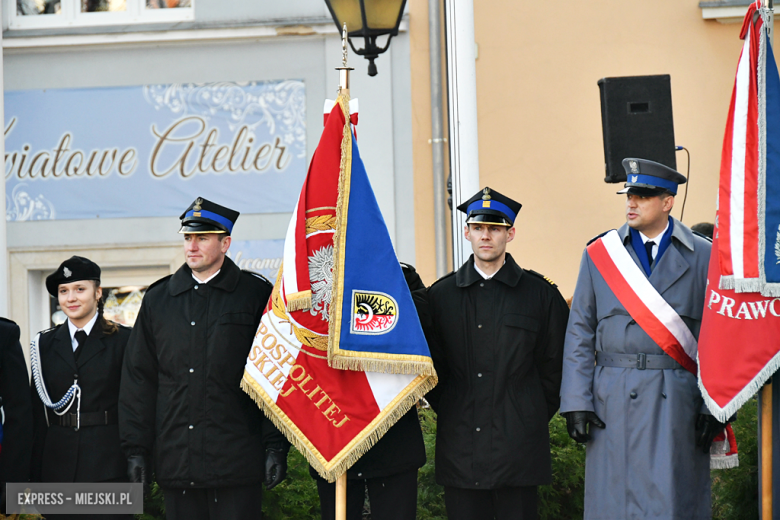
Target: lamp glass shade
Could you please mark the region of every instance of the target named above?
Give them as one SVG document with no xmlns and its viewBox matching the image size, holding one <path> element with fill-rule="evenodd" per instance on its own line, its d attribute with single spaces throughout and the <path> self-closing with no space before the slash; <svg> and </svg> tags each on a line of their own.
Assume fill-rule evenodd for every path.
<svg viewBox="0 0 780 520">
<path fill-rule="evenodd" d="M 364 0 L 364 4 L 366 12 L 366 20 L 369 28 L 375 30 L 384 30 L 391 31 L 395 29 L 405 2 L 404 0 Z"/>
<path fill-rule="evenodd" d="M 362 30 L 363 26 L 361 13 L 360 0 L 329 0 L 328 4 L 332 11 L 333 16 L 337 19 L 340 26 L 346 23 L 348 33 Z"/>
</svg>

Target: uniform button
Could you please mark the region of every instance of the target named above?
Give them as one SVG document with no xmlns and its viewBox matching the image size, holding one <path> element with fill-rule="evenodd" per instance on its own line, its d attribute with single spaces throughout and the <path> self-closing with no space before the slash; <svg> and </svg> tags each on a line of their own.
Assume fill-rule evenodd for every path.
<svg viewBox="0 0 780 520">
<path fill-rule="evenodd" d="M 479 328 L 481 329 L 482 328 L 482 324 L 479 324 L 478 327 Z"/>
<path fill-rule="evenodd" d="M 189 429 L 191 430 L 194 429 L 194 425 L 189 425 Z"/>
<path fill-rule="evenodd" d="M 481 431 L 480 427 L 477 427 L 476 430 L 478 432 L 480 432 Z"/>
<path fill-rule="evenodd" d="M 637 393 L 632 391 L 630 394 L 631 399 L 636 399 L 637 397 Z"/>
<path fill-rule="evenodd" d="M 191 326 L 194 326 L 195 325 L 195 321 L 192 321 L 191 324 Z"/>
<path fill-rule="evenodd" d="M 475 482 L 475 485 L 478 486 L 479 484 L 479 482 Z"/>
<path fill-rule="evenodd" d="M 484 283 L 480 283 L 480 287 L 484 287 Z"/>
<path fill-rule="evenodd" d="M 661 394 L 664 399 L 668 398 L 667 397 L 666 393 L 662 392 Z"/>
<path fill-rule="evenodd" d="M 76 372 L 75 374 L 74 372 L 73 377 L 77 379 L 79 376 Z"/>
<path fill-rule="evenodd" d="M 362 476 L 362 473 L 358 473 L 357 476 L 360 477 Z"/>
<path fill-rule="evenodd" d="M 190 485 L 193 486 L 196 484 L 194 482 L 190 482 Z"/>
<path fill-rule="evenodd" d="M 194 369 L 192 368 L 190 368 L 189 371 L 190 373 L 194 373 Z"/>
<path fill-rule="evenodd" d="M 194 288 L 196 290 L 200 287 L 197 285 L 195 285 Z"/>
<path fill-rule="evenodd" d="M 482 373 L 478 373 L 477 376 L 481 378 L 482 377 Z"/>
</svg>

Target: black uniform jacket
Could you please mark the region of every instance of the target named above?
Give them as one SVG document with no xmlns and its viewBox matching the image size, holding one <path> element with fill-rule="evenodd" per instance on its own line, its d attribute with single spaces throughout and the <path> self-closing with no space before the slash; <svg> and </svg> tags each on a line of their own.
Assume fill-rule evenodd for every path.
<svg viewBox="0 0 780 520">
<path fill-rule="evenodd" d="M 126 480 L 127 462 L 121 450 L 117 422 L 117 409 L 123 356 L 132 329 L 122 326 L 112 335 L 105 335 L 99 319 L 93 327 L 76 362 L 67 322 L 40 334 L 39 347 L 43 380 L 52 402 L 60 401 L 76 378 L 81 389 L 80 413 L 108 412 L 112 424 L 76 427 L 62 426 L 58 423 L 59 417 L 52 411 L 44 408 L 34 384 L 31 389 L 35 430 L 33 454 L 33 480 L 45 482 L 96 482 L 119 479 Z M 67 414 L 75 413 L 78 402 L 74 402 Z M 46 421 L 46 412 L 50 421 L 48 428 Z"/>
<path fill-rule="evenodd" d="M 226 256 L 220 273 L 206 284 L 196 283 L 186 263 L 174 274 L 153 284 L 145 296 L 127 349 L 120 396 L 120 429 L 123 449 L 127 455 L 153 454 L 157 482 L 163 487 L 171 488 L 247 486 L 260 483 L 264 477 L 265 446 L 288 446 L 287 442 L 240 387 L 245 363 L 265 305 L 273 289 L 266 280 L 241 270 Z"/>
<path fill-rule="evenodd" d="M 0 317 L 0 392 L 4 413 L 2 451 L 0 451 L 0 485 L 4 486 L 6 482 L 25 482 L 29 480 L 33 437 L 29 434 L 32 428 L 32 409 L 28 373 L 19 339 L 21 330 L 14 322 Z"/>
<path fill-rule="evenodd" d="M 507 253 L 505 265 L 489 280 L 485 280 L 475 271 L 473 256 L 457 271 L 439 280 L 426 291 L 416 291 L 415 298 L 439 379 L 439 385 L 427 395 L 437 415 L 436 480 L 441 485 L 463 488 L 486 489 L 547 484 L 551 482 L 551 464 L 548 423 L 558 408 L 564 338 L 568 316 L 568 306 L 556 287 L 536 273 L 522 270 Z"/>
<path fill-rule="evenodd" d="M 348 479 L 363 479 L 383 477 L 418 469 L 424 465 L 426 461 L 425 447 L 416 407 L 412 407 L 409 411 L 396 422 L 375 445 L 358 460 L 347 472 Z M 413 266 L 402 264 L 403 273 L 411 291 L 424 289 L 424 285 Z M 310 467 L 310 475 L 318 479 L 322 479 L 314 469 Z"/>
</svg>

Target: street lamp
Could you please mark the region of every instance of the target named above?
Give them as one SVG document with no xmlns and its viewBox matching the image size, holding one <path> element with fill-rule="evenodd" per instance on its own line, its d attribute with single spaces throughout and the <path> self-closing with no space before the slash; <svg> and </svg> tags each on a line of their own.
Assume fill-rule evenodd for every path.
<svg viewBox="0 0 780 520">
<path fill-rule="evenodd" d="M 324 0 L 341 34 L 343 24 L 347 24 L 347 30 L 350 45 L 355 53 L 364 57 L 369 60 L 368 74 L 373 77 L 378 73 L 374 60 L 388 49 L 392 37 L 397 36 L 406 0 Z M 366 45 L 361 49 L 356 49 L 350 38 L 363 37 Z M 378 37 L 388 35 L 384 48 L 376 45 Z"/>
</svg>

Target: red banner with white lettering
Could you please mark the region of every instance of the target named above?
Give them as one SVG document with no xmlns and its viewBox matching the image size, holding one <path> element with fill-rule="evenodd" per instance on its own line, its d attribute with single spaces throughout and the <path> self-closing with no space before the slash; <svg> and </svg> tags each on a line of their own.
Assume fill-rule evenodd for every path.
<svg viewBox="0 0 780 520">
<path fill-rule="evenodd" d="M 710 412 L 723 423 L 755 394 L 780 366 L 780 298 L 765 297 L 758 293 L 738 293 L 718 288 L 720 273 L 718 258 L 718 228 L 716 227 L 708 274 L 708 282 L 699 339 L 699 384 Z"/>
</svg>

